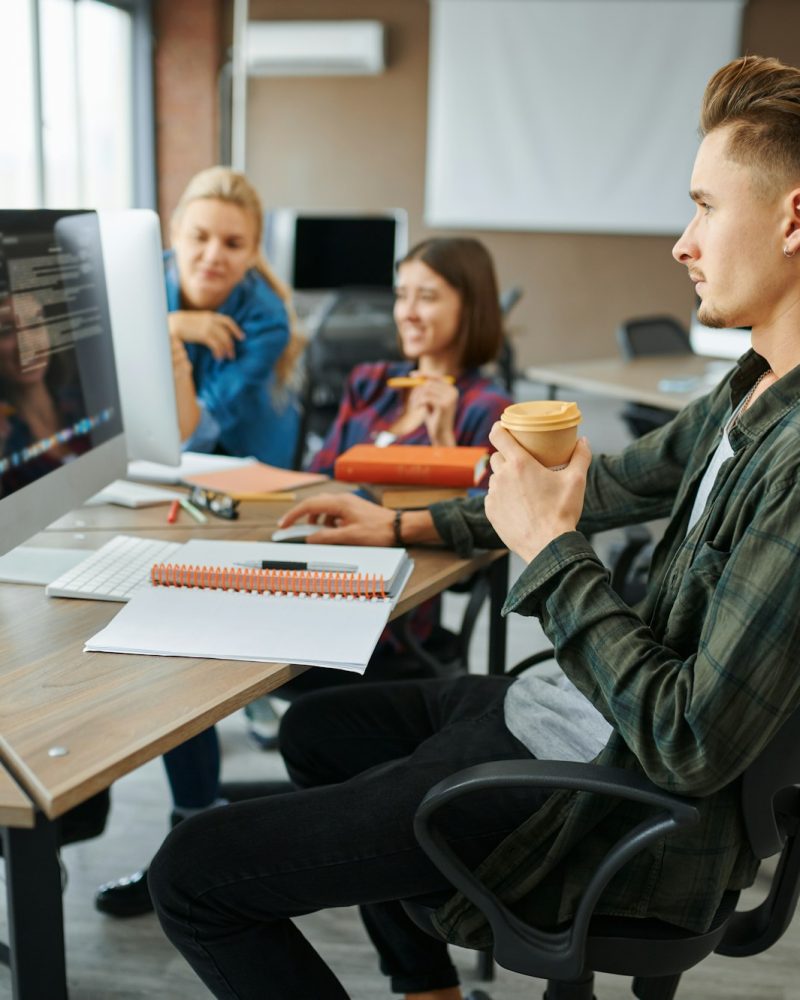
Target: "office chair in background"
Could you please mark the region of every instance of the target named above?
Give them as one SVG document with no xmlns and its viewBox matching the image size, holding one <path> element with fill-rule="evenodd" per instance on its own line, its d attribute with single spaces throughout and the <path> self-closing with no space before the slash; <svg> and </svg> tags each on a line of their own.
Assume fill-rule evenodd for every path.
<svg viewBox="0 0 800 1000">
<path fill-rule="evenodd" d="M 627 320 L 620 325 L 616 335 L 620 352 L 625 360 L 643 357 L 664 355 L 679 356 L 693 353 L 688 332 L 678 321 L 668 316 L 654 316 Z M 625 541 L 611 552 L 610 564 L 615 587 L 628 603 L 634 603 L 643 596 L 646 583 L 647 569 L 655 545 L 646 527 L 640 526 L 625 530 Z M 637 438 L 668 423 L 675 415 L 674 411 L 629 401 L 625 406 L 620 415 L 632 436 Z"/>
<path fill-rule="evenodd" d="M 692 354 L 692 350 L 688 332 L 679 322 L 668 316 L 655 316 L 632 319 L 623 322 L 617 330 L 617 341 L 622 356 L 627 360 L 647 356 Z M 620 415 L 635 439 L 649 431 L 662 426 L 674 417 L 674 412 L 637 403 L 628 403 Z"/>
<path fill-rule="evenodd" d="M 504 329 L 504 337 L 495 363 L 498 375 L 508 393 L 513 395 L 514 381 L 516 376 L 515 353 L 506 325 L 509 314 L 522 297 L 523 291 L 520 286 L 513 286 L 500 292 L 499 303 Z"/>
<path fill-rule="evenodd" d="M 349 375 L 354 367 L 361 363 L 388 360 L 402 360 L 393 314 L 394 294 L 390 288 L 352 288 L 336 290 L 320 318 L 315 333 L 310 339 L 303 357 L 300 394 L 301 423 L 293 467 L 299 469 L 307 462 L 321 443 L 337 414 Z"/>
<path fill-rule="evenodd" d="M 766 899 L 750 911 L 736 911 L 738 893 L 727 892 L 708 931 L 697 934 L 657 920 L 596 916 L 593 910 L 605 886 L 627 860 L 662 837 L 695 824 L 699 818 L 691 800 L 671 795 L 631 771 L 579 763 L 548 761 L 500 761 L 464 769 L 432 787 L 420 806 L 414 823 L 418 841 L 440 871 L 485 914 L 493 931 L 495 961 L 511 971 L 548 980 L 544 1000 L 595 1000 L 593 990 L 594 973 L 599 971 L 632 977 L 632 993 L 641 1000 L 674 1000 L 682 974 L 713 952 L 732 957 L 747 957 L 765 951 L 781 937 L 792 920 L 800 893 L 800 709 L 790 717 L 772 741 L 740 778 L 743 822 L 752 851 L 759 860 L 778 857 Z M 526 924 L 489 892 L 460 861 L 436 828 L 435 815 L 441 806 L 482 789 L 521 786 L 552 789 L 565 788 L 621 797 L 654 806 L 654 816 L 626 834 L 610 851 L 587 885 L 571 924 L 546 932 Z M 403 904 L 415 922 L 438 937 L 430 920 L 436 906 L 412 900 Z M 490 1000 L 484 992 L 472 993 L 473 1000 Z"/>
</svg>

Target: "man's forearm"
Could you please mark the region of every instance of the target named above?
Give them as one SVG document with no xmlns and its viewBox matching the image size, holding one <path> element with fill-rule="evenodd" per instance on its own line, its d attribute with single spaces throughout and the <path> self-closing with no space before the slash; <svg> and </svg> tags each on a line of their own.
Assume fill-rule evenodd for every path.
<svg viewBox="0 0 800 1000">
<path fill-rule="evenodd" d="M 400 535 L 404 545 L 442 544 L 443 540 L 436 528 L 429 510 L 409 510 L 402 513 L 400 524 Z"/>
</svg>

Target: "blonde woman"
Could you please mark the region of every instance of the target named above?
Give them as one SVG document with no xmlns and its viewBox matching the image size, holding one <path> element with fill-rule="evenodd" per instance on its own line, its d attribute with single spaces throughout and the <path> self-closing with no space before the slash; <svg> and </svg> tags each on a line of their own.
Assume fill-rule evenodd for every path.
<svg viewBox="0 0 800 1000">
<path fill-rule="evenodd" d="M 243 174 L 218 165 L 196 174 L 185 189 L 171 220 L 171 250 L 164 255 L 174 372 L 182 437 L 186 449 L 255 457 L 272 465 L 291 466 L 299 425 L 297 408 L 285 385 L 303 341 L 294 331 L 289 288 L 277 278 L 261 251 L 263 209 L 259 196 Z"/>
</svg>

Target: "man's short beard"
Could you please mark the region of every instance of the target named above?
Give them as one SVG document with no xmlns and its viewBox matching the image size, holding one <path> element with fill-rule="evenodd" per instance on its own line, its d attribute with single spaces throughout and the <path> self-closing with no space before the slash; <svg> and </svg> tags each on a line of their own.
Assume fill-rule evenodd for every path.
<svg viewBox="0 0 800 1000">
<path fill-rule="evenodd" d="M 708 307 L 701 303 L 697 311 L 697 318 L 704 326 L 715 329 L 725 329 L 735 325 L 719 313 L 714 312 L 712 308 Z"/>
</svg>

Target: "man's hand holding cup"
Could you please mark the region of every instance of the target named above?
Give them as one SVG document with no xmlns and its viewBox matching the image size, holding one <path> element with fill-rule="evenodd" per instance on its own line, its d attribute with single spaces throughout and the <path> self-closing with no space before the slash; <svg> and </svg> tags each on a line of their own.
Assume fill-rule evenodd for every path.
<svg viewBox="0 0 800 1000">
<path fill-rule="evenodd" d="M 585 437 L 578 440 L 565 464 L 560 463 L 557 470 L 545 466 L 522 446 L 503 422 L 494 423 L 489 440 L 497 450 L 490 458 L 492 472 L 485 504 L 486 515 L 504 544 L 528 563 L 557 537 L 576 528 L 582 511 L 587 472 L 591 461 L 591 451 Z M 577 420 L 574 426 L 577 433 Z"/>
</svg>

